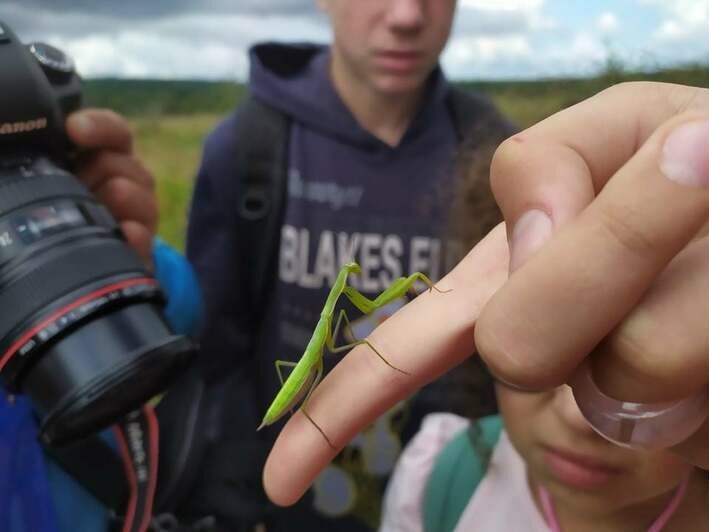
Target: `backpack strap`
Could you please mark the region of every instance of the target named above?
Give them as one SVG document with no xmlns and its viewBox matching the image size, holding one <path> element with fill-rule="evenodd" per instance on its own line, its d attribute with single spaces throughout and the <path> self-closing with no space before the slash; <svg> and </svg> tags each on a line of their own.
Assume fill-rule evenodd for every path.
<svg viewBox="0 0 709 532">
<path fill-rule="evenodd" d="M 487 470 L 490 455 L 498 440 L 502 429 L 502 421 L 500 415 L 486 417 L 474 422 L 468 427 L 459 432 L 443 449 L 436 460 L 425 487 L 423 501 L 423 524 L 425 532 L 449 532 L 453 531 L 466 507 Z"/>
<path fill-rule="evenodd" d="M 258 331 L 265 308 L 267 296 L 275 275 L 276 260 L 287 190 L 287 164 L 290 121 L 287 116 L 250 95 L 237 110 L 235 151 L 236 177 L 240 184 L 232 189 L 239 191 L 239 196 L 233 203 L 236 207 L 235 232 L 242 241 L 237 252 L 240 269 L 246 276 L 244 286 L 248 287 L 248 297 L 244 302 L 249 310 L 245 315 L 251 316 L 252 331 Z"/>
<path fill-rule="evenodd" d="M 238 243 L 231 249 L 233 265 L 240 281 L 238 297 L 230 301 L 230 328 L 238 330 L 240 339 L 238 371 L 230 364 L 218 364 L 219 372 L 209 370 L 201 388 L 199 408 L 194 407 L 196 428 L 193 432 L 195 441 L 184 455 L 185 475 L 180 478 L 173 500 L 183 501 L 176 508 L 174 504 L 167 505 L 181 520 L 190 522 L 205 517 L 213 517 L 218 524 L 232 530 L 251 530 L 256 524 L 265 520 L 276 509 L 263 492 L 261 477 L 267 446 L 255 435 L 240 441 L 220 440 L 218 425 L 226 419 L 239 419 L 239 423 L 246 425 L 252 413 L 248 404 L 248 386 L 242 386 L 242 377 L 254 375 L 259 361 L 250 355 L 259 335 L 276 271 L 287 189 L 287 166 L 290 125 L 289 117 L 252 96 L 248 96 L 235 110 L 229 175 L 223 177 L 235 182 L 219 191 L 229 196 L 222 198 L 229 209 L 229 233 L 238 236 Z M 239 416 L 228 413 L 236 404 L 250 411 L 239 410 Z M 188 400 L 179 409 L 191 407 Z M 234 392 L 227 395 L 226 386 Z"/>
</svg>

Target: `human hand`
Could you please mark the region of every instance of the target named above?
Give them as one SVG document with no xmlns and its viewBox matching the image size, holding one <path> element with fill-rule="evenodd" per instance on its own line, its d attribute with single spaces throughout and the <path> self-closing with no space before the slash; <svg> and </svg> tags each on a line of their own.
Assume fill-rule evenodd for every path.
<svg viewBox="0 0 709 532">
<path fill-rule="evenodd" d="M 506 382 L 532 389 L 550 388 L 566 381 L 587 354 L 596 349 L 596 380 L 604 391 L 619 398 L 643 402 L 680 398 L 699 391 L 709 380 L 706 358 L 701 356 L 709 334 L 701 319 L 709 305 L 709 299 L 700 297 L 709 287 L 706 271 L 709 241 L 701 238 L 709 210 L 709 192 L 699 187 L 682 185 L 663 176 L 663 172 L 709 183 L 709 153 L 698 149 L 709 135 L 700 130 L 700 141 L 672 140 L 680 157 L 661 165 L 663 142 L 682 124 L 709 118 L 709 92 L 700 89 L 658 84 L 620 85 L 549 119 L 507 141 L 497 153 L 492 167 L 493 187 L 510 227 L 512 277 L 507 281 L 507 245 L 501 225 L 484 240 L 437 286 L 452 293 L 425 293 L 377 328 L 369 339 L 394 365 L 412 373 L 407 377 L 377 365 L 377 358 L 363 345 L 352 350 L 321 383 L 309 400 L 308 411 L 338 449 L 386 409 L 473 353 L 473 339 L 494 373 Z M 295 502 L 336 453 L 301 413 L 297 411 L 279 436 L 264 470 L 265 489 L 273 501 L 281 505 Z M 696 464 L 709 462 L 704 456 L 709 430 L 706 426 L 675 449 Z M 551 220 L 541 221 L 541 230 L 522 243 L 523 227 L 515 224 L 529 209 L 546 212 Z M 694 173 L 680 166 L 696 152 Z"/>
<path fill-rule="evenodd" d="M 508 252 L 504 224 L 500 224 L 447 275 L 435 285 L 440 291 L 425 291 L 385 321 L 367 338 L 392 366 L 403 369 L 407 374 L 392 370 L 369 347 L 362 345 L 355 347 L 335 366 L 314 390 L 308 401 L 307 412 L 329 438 L 330 444 L 299 408 L 283 428 L 267 461 L 264 471 L 264 485 L 268 495 L 275 504 L 286 505 L 294 503 L 307 489 L 317 475 L 357 433 L 401 400 L 461 362 L 475 351 L 473 331 L 476 319 L 485 303 L 508 277 Z"/>
<path fill-rule="evenodd" d="M 127 242 L 131 245 L 148 267 L 152 267 L 152 238 L 156 230 L 158 215 L 154 178 L 133 154 L 133 138 L 128 122 L 121 116 L 111 111 L 102 109 L 86 109 L 74 113 L 67 118 L 66 126 L 69 137 L 79 150 L 75 171 L 77 176 L 110 211 L 119 223 Z"/>
<path fill-rule="evenodd" d="M 512 277 L 483 310 L 476 327 L 476 345 L 491 369 L 500 379 L 524 388 L 549 388 L 570 380 L 580 407 L 595 426 L 618 441 L 646 446 L 679 444 L 674 450 L 696 465 L 709 466 L 706 388 L 709 380 L 709 360 L 705 353 L 709 332 L 703 318 L 709 308 L 705 295 L 709 289 L 709 241 L 706 237 L 709 209 L 709 91 L 683 86 L 648 83 L 620 85 L 553 117 L 506 142 L 497 153 L 492 171 L 492 187 L 508 222 Z M 577 368 L 590 352 L 591 376 L 602 393 L 582 388 Z M 600 408 L 604 394 L 617 400 L 612 409 Z M 619 413 L 613 410 L 623 402 L 637 403 Z M 637 409 L 653 413 L 639 418 Z M 598 402 L 589 409 L 589 397 Z"/>
</svg>

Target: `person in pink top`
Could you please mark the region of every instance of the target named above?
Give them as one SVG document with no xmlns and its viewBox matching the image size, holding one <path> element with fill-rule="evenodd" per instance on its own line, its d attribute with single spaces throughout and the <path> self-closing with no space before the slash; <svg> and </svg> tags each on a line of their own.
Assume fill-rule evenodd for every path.
<svg viewBox="0 0 709 532">
<path fill-rule="evenodd" d="M 386 493 L 380 532 L 547 531 L 684 531 L 709 530 L 709 473 L 691 465 L 670 450 L 639 451 L 618 446 L 597 435 L 581 415 L 568 385 L 540 393 L 520 392 L 498 383 L 496 387 L 503 427 L 491 449 L 471 436 L 476 422 L 449 413 L 431 414 L 424 419 L 421 429 L 402 453 Z M 432 513 L 430 501 L 431 488 L 446 492 L 432 477 L 432 471 L 449 457 L 461 462 L 460 446 L 453 445 L 463 437 L 467 441 L 467 452 L 483 463 L 484 473 L 461 512 L 447 508 L 447 515 L 425 516 L 426 512 Z"/>
</svg>

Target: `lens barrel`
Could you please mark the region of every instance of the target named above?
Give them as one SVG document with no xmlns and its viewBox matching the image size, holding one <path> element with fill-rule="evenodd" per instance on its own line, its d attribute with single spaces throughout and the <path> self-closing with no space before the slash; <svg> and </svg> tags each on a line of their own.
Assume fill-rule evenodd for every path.
<svg viewBox="0 0 709 532">
<path fill-rule="evenodd" d="M 118 224 L 78 180 L 45 158 L 0 167 L 0 309 L 8 309 L 0 313 L 0 373 L 10 390 L 28 393 L 40 418 L 42 437 L 48 444 L 58 445 L 78 439 L 110 425 L 166 388 L 188 362 L 196 348 L 190 340 L 171 331 L 161 312 L 165 300 L 158 285 L 137 256 L 122 239 Z"/>
</svg>

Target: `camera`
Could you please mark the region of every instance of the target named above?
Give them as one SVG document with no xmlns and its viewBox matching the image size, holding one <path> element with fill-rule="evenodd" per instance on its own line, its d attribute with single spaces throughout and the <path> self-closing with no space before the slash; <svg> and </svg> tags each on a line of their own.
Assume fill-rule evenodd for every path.
<svg viewBox="0 0 709 532">
<path fill-rule="evenodd" d="M 165 298 L 156 280 L 125 241 L 116 220 L 72 173 L 72 148 L 65 132 L 65 117 L 81 105 L 81 82 L 71 59 L 61 51 L 44 43 L 23 44 L 6 24 L 0 21 L 0 276 L 0 376 L 9 391 L 28 395 L 40 422 L 40 436 L 48 445 L 61 445 L 75 441 L 115 423 L 165 389 L 186 368 L 197 347 L 187 337 L 173 333 L 162 314 Z"/>
</svg>

